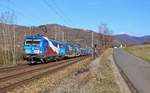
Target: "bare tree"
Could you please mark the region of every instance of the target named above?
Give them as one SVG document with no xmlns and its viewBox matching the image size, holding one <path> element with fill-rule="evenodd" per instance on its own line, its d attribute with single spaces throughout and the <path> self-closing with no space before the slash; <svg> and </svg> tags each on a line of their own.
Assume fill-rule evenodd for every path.
<svg viewBox="0 0 150 93">
<path fill-rule="evenodd" d="M 16 47 L 16 44 L 15 35 L 16 37 L 15 32 L 15 25 L 13 23 L 15 22 L 15 18 L 16 20 L 13 10 L 12 12 L 8 11 L 4 12 L 3 11 L 0 15 L 0 20 L 1 26 L 0 30 L 1 34 L 0 33 L 1 46 L 0 44 L 1 49 L 0 51 L 1 55 L 0 55 L 2 59 L 1 60 L 2 63 L 5 64 L 15 64 L 16 62 L 16 49 L 15 51 Z"/>
<path fill-rule="evenodd" d="M 107 26 L 107 24 L 101 24 L 101 26 L 99 28 L 99 35 L 100 33 L 99 38 L 101 42 L 102 47 L 106 48 L 111 46 L 112 42 L 112 32 Z"/>
</svg>

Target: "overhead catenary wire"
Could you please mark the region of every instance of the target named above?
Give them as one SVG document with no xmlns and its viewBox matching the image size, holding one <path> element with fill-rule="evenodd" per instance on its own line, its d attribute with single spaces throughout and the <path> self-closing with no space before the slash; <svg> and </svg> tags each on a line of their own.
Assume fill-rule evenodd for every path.
<svg viewBox="0 0 150 93">
<path fill-rule="evenodd" d="M 21 12 L 23 11 L 19 9 L 21 8 L 16 7 L 15 3 L 14 2 L 16 1 L 11 0 L 7 0 L 6 2 L 10 3 L 6 6 L 2 4 L 0 6 L 2 6 L 9 10 L 13 11 L 14 12 L 18 14 L 16 15 L 18 15 L 29 21 L 31 21 L 31 19 L 35 21 L 38 21 L 37 19 L 38 19 L 42 18 L 34 15 L 34 16 L 29 15 L 25 15 L 27 14 L 31 14 L 28 12 L 27 11 L 26 14 L 24 12 Z M 27 23 L 26 25 L 31 27 L 32 26 L 34 25 L 30 23 Z M 10 4 L 10 5 L 9 6 L 9 4 Z M 11 6 L 11 7 L 10 8 L 10 6 Z M 39 22 L 40 22 L 41 21 L 39 21 Z"/>
<path fill-rule="evenodd" d="M 7 6 L 0 4 L 2 6 L 7 9 L 6 10 L 10 10 L 10 11 L 13 11 L 14 13 L 17 13 L 17 15 L 18 15 L 24 18 L 23 19 L 26 19 L 26 20 L 31 21 L 31 19 L 33 19 L 37 21 L 37 19 L 40 19 L 39 17 L 35 16 L 34 17 L 30 15 L 26 15 L 23 12 L 21 12 L 21 10 L 18 10 L 18 8 L 17 7 L 15 7 L 15 3 L 12 0 L 7 0 L 8 3 L 11 4 L 11 8 L 10 5 Z M 32 27 L 33 27 L 33 24 L 28 23 L 26 24 L 29 28 L 30 31 L 32 31 L 30 33 L 32 33 L 33 31 Z M 27 35 L 27 33 L 25 29 L 25 36 Z M 29 14 L 28 12 L 27 14 Z M 17 9 L 17 10 L 16 9 Z M 17 21 L 16 21 L 17 22 Z"/>
<path fill-rule="evenodd" d="M 66 24 L 71 25 L 71 23 L 68 19 L 64 17 L 64 15 L 60 13 L 61 10 L 59 8 L 59 10 L 55 8 L 57 6 L 55 2 L 53 2 L 55 5 L 55 7 L 50 3 L 46 0 L 43 0 L 44 4 L 48 6 L 55 14 L 63 20 Z"/>
<path fill-rule="evenodd" d="M 17 13 L 17 15 L 19 15 L 28 20 L 31 20 L 28 18 L 30 17 L 23 14 L 23 13 L 10 7 L 4 5 L 0 3 L 0 6 L 4 7 L 6 10 L 7 12 L 7 10 L 13 12 L 13 13 Z M 29 23 L 28 25 L 30 25 Z M 16 22 L 17 22 L 17 21 L 16 20 Z"/>
<path fill-rule="evenodd" d="M 56 9 L 63 15 L 64 15 L 65 18 L 69 23 L 73 25 L 73 23 L 69 16 L 66 15 L 63 11 L 57 4 L 55 1 L 56 0 L 52 0 L 50 1 L 54 4 L 52 5 L 55 5 Z"/>
</svg>

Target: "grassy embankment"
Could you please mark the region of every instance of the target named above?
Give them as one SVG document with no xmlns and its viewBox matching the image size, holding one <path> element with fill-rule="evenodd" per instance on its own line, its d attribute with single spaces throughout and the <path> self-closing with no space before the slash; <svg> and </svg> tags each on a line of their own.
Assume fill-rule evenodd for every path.
<svg viewBox="0 0 150 93">
<path fill-rule="evenodd" d="M 126 51 L 138 57 L 143 59 L 144 60 L 148 62 L 150 62 L 150 45 L 142 45 L 138 46 L 134 46 L 125 48 Z"/>
<path fill-rule="evenodd" d="M 90 63 L 91 57 L 88 58 L 80 62 L 76 63 L 64 68 L 59 71 L 57 71 L 53 73 L 46 74 L 42 76 L 40 77 L 42 78 L 36 79 L 34 81 L 34 79 L 30 82 L 24 85 L 16 87 L 16 89 L 14 89 L 8 93 L 51 93 L 51 91 L 49 92 L 46 91 L 49 90 L 51 88 L 52 88 L 64 78 L 68 77 L 70 74 L 75 72 L 82 68 L 86 67 L 86 65 L 88 65 Z"/>
<path fill-rule="evenodd" d="M 112 54 L 112 50 L 110 49 L 108 50 L 103 54 L 105 55 L 102 55 L 100 63 L 99 62 L 100 67 L 98 67 L 98 71 L 97 75 L 96 79 L 97 78 L 95 83 L 94 90 L 92 90 L 96 93 L 120 93 L 120 90 L 118 84 L 116 82 L 116 78 L 115 80 L 112 64 L 110 58 L 110 57 Z"/>
<path fill-rule="evenodd" d="M 110 49 L 108 50 L 106 50 L 104 54 L 100 57 L 102 58 L 98 58 L 92 62 L 91 63 L 90 65 L 85 68 L 85 69 L 89 69 L 84 72 L 83 70 L 83 72 L 76 75 L 74 75 L 69 78 L 63 80 L 57 88 L 56 87 L 53 91 L 45 92 L 48 93 L 121 93 L 117 82 L 117 78 L 115 78 L 113 66 L 112 61 L 112 50 Z M 87 79 L 86 76 L 87 78 L 88 76 L 88 81 L 86 83 L 82 84 L 80 83 L 82 82 Z M 85 78 L 82 79 L 83 81 L 79 80 L 83 77 L 85 77 Z M 87 76 L 86 73 L 90 74 Z"/>
</svg>

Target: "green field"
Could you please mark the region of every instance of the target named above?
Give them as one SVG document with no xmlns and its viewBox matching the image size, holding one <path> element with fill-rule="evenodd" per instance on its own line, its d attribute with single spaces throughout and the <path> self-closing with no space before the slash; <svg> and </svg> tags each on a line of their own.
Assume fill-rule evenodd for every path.
<svg viewBox="0 0 150 93">
<path fill-rule="evenodd" d="M 141 45 L 139 46 L 134 46 L 125 48 L 125 50 L 132 54 L 145 60 L 146 61 L 150 62 L 150 45 Z"/>
</svg>

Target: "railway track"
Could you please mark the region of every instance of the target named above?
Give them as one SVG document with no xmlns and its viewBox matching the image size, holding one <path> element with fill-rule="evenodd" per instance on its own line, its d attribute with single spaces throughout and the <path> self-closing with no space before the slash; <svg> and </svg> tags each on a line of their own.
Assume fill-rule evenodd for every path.
<svg viewBox="0 0 150 93">
<path fill-rule="evenodd" d="M 127 84 L 131 92 L 133 93 L 139 93 L 137 89 L 135 87 L 132 82 L 130 81 L 130 79 L 127 77 L 126 73 L 122 70 L 122 68 L 119 66 L 119 64 L 117 64 L 117 62 L 115 62 L 116 66 L 117 66 L 122 77 L 124 79 L 127 85 Z M 114 59 L 114 61 L 116 61 L 115 56 L 113 51 L 113 59 Z M 113 50 L 114 51 L 114 50 Z"/>
<path fill-rule="evenodd" d="M 11 67 L 9 70 L 9 67 L 6 71 L 0 72 L 0 81 L 6 78 L 7 77 L 12 77 L 18 75 L 22 73 L 27 73 L 35 70 L 39 70 L 45 68 L 57 65 L 57 64 L 61 64 L 66 61 L 71 61 L 75 59 L 67 59 L 69 60 L 65 60 L 58 62 L 60 61 L 56 62 L 52 62 L 48 64 L 43 64 L 31 66 L 27 65 L 22 67 L 23 66 L 14 68 L 12 69 Z"/>
<path fill-rule="evenodd" d="M 30 65 L 24 64 L 20 65 L 18 65 L 10 67 L 0 68 L 0 73 L 5 73 L 6 72 L 15 70 L 28 67 Z"/>
<path fill-rule="evenodd" d="M 34 79 L 37 79 L 43 76 L 44 75 L 53 73 L 60 70 L 61 69 L 66 67 L 77 62 L 80 62 L 84 60 L 89 57 L 82 56 L 84 57 L 79 57 L 71 59 L 65 60 L 58 62 L 48 63 L 50 64 L 35 65 L 35 67 L 33 66 L 27 66 L 22 69 L 19 67 L 13 68 L 12 72 L 10 67 L 10 70 L 5 70 L 4 72 L 6 73 L 0 73 L 0 93 L 4 93 L 11 90 L 12 89 L 13 89 L 18 86 L 25 84 L 23 83 L 28 83 L 30 81 Z"/>
<path fill-rule="evenodd" d="M 18 71 L 16 70 L 20 69 L 18 70 L 22 69 L 26 69 L 31 67 L 31 65 L 25 64 L 21 64 L 23 65 L 18 65 L 10 67 L 0 68 L 0 75 L 2 73 L 6 73 L 14 71 Z M 48 65 L 46 64 L 41 64 L 39 65 L 34 65 L 34 67 L 40 67 L 42 65 Z M 67 59 L 63 60 L 64 61 L 69 59 Z M 54 63 L 53 61 L 51 64 Z M 58 60 L 58 62 L 59 62 L 59 61 Z M 61 62 L 62 62 L 62 61 L 61 61 Z"/>
</svg>

